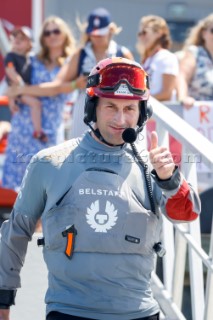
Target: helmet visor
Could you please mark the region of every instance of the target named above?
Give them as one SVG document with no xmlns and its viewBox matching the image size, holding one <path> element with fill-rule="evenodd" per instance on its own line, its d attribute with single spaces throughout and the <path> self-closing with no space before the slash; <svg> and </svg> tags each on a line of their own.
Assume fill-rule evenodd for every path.
<svg viewBox="0 0 213 320">
<path fill-rule="evenodd" d="M 121 84 L 127 84 L 128 88 L 133 94 L 140 95 L 144 95 L 148 87 L 148 77 L 145 71 L 139 67 L 133 65 L 121 64 L 112 64 L 101 70 L 100 70 L 98 74 L 92 75 L 88 77 L 88 83 L 87 87 L 91 87 L 95 86 L 100 90 L 104 92 L 114 92 L 118 89 Z"/>
</svg>

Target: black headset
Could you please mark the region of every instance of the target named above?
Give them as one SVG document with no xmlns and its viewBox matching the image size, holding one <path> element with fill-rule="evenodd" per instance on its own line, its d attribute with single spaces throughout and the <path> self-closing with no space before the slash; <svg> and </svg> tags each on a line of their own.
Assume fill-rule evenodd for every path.
<svg viewBox="0 0 213 320">
<path fill-rule="evenodd" d="M 98 102 L 99 97 L 95 96 L 90 97 L 87 93 L 85 100 L 84 115 L 84 123 L 87 124 L 91 122 L 95 122 L 97 121 L 96 116 L 96 109 Z M 140 113 L 140 114 L 137 125 L 142 128 L 143 128 L 143 126 L 148 119 L 151 118 L 153 111 L 152 107 L 148 101 L 139 101 Z"/>
</svg>

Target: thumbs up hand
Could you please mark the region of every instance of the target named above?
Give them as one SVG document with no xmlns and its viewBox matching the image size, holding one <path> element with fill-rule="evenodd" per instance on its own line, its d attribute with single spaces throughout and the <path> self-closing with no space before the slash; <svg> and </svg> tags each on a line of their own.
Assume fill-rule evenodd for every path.
<svg viewBox="0 0 213 320">
<path fill-rule="evenodd" d="M 158 144 L 158 137 L 157 132 L 153 131 L 151 134 L 151 143 L 149 157 L 154 169 L 155 169 L 158 176 L 161 180 L 165 180 L 170 178 L 172 176 L 175 166 L 171 153 L 166 147 L 159 147 Z"/>
</svg>

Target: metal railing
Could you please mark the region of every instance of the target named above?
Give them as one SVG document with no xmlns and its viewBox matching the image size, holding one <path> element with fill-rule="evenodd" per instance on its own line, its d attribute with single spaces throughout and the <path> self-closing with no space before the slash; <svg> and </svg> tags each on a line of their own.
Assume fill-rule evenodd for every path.
<svg viewBox="0 0 213 320">
<path fill-rule="evenodd" d="M 167 252 L 162 261 L 163 279 L 162 281 L 155 272 L 153 275 L 153 288 L 154 294 L 160 305 L 162 312 L 162 319 L 174 320 L 181 319 L 187 319 L 183 313 L 182 307 L 184 288 L 184 278 L 187 272 L 190 280 L 191 312 L 193 320 L 213 320 L 213 263 L 212 259 L 213 255 L 213 226 L 210 236 L 209 252 L 207 254 L 203 248 L 201 242 L 201 238 L 200 217 L 195 221 L 188 224 L 173 224 L 165 218 L 163 218 L 163 227 L 162 240 Z M 213 172 L 213 144 L 180 117 L 161 103 L 153 98 L 149 98 L 153 108 L 153 117 L 156 122 L 156 128 L 159 138 L 159 145 L 165 145 L 169 146 L 169 134 L 173 136 L 182 145 L 181 166 L 181 170 L 189 183 L 198 188 L 196 159 L 200 159 Z M 187 255 L 189 261 L 187 264 Z M 204 265 L 206 269 L 204 273 Z"/>
</svg>

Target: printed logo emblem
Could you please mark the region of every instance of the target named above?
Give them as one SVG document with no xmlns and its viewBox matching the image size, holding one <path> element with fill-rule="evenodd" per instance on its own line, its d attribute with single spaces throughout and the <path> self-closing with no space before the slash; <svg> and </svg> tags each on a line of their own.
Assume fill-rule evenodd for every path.
<svg viewBox="0 0 213 320">
<path fill-rule="evenodd" d="M 97 200 L 91 204 L 90 208 L 87 208 L 87 216 L 86 214 L 87 222 L 91 228 L 95 229 L 95 232 L 106 232 L 112 228 L 116 223 L 118 217 L 117 216 L 117 210 L 115 210 L 114 205 L 108 201 L 106 201 L 105 212 L 103 213 L 98 211 L 100 210 L 99 205 L 99 201 Z"/>
<path fill-rule="evenodd" d="M 93 24 L 95 27 L 99 27 L 100 23 L 100 19 L 97 17 L 96 17 L 93 22 Z"/>
<path fill-rule="evenodd" d="M 130 91 L 128 87 L 125 83 L 121 83 L 119 87 L 114 93 L 114 95 L 126 95 L 133 96 L 133 95 Z"/>
</svg>

